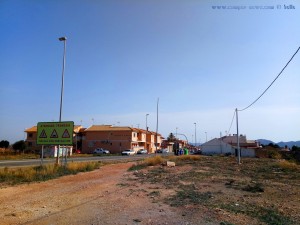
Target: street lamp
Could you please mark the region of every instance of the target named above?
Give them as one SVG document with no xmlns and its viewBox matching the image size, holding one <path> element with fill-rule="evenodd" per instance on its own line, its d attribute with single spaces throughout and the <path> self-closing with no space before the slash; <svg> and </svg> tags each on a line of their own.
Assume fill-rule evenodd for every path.
<svg viewBox="0 0 300 225">
<path fill-rule="evenodd" d="M 60 36 L 59 41 L 63 41 L 64 43 L 63 61 L 62 73 L 61 86 L 61 92 L 60 103 L 60 107 L 59 122 L 61 122 L 62 113 L 63 99 L 64 83 L 64 77 L 65 63 L 66 47 L 66 42 L 67 38 L 65 37 L 61 37 Z M 59 164 L 59 158 L 60 144 L 58 147 L 57 154 L 56 163 Z"/>
<path fill-rule="evenodd" d="M 196 122 L 194 123 L 195 127 L 195 147 L 197 142 L 196 133 Z"/>
<path fill-rule="evenodd" d="M 61 122 L 62 113 L 63 99 L 64 83 L 64 77 L 65 63 L 66 47 L 66 42 L 67 38 L 65 37 L 61 37 L 60 36 L 59 41 L 63 41 L 64 42 L 64 46 L 63 61 L 62 75 L 61 86 L 61 92 L 60 105 L 60 109 L 59 122 Z"/>
<path fill-rule="evenodd" d="M 147 145 L 147 135 L 148 127 L 147 122 L 147 118 L 149 115 L 150 114 L 146 114 L 146 130 L 145 143 L 145 149 L 148 150 Z"/>
<path fill-rule="evenodd" d="M 150 114 L 146 114 L 146 132 L 148 130 L 147 119 L 147 118 L 149 115 Z"/>
</svg>

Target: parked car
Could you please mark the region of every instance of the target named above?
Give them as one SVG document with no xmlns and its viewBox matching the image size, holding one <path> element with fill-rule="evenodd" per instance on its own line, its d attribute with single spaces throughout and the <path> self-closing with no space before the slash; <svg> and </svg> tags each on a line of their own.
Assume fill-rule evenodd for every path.
<svg viewBox="0 0 300 225">
<path fill-rule="evenodd" d="M 109 150 L 106 150 L 102 148 L 98 148 L 94 150 L 93 154 L 110 154 Z"/>
<path fill-rule="evenodd" d="M 162 153 L 169 153 L 169 149 L 162 149 Z"/>
<path fill-rule="evenodd" d="M 81 151 L 78 149 L 73 151 L 75 152 L 73 153 L 77 154 L 81 154 Z"/>
<path fill-rule="evenodd" d="M 160 149 L 155 152 L 157 153 L 169 153 L 169 150 L 167 149 Z"/>
<path fill-rule="evenodd" d="M 200 150 L 193 150 L 195 151 L 191 152 L 191 154 L 196 155 L 201 155 L 202 153 L 202 151 Z"/>
<path fill-rule="evenodd" d="M 122 151 L 122 153 L 120 154 L 125 155 L 134 155 L 135 153 L 135 151 L 131 149 L 129 149 Z"/>
<path fill-rule="evenodd" d="M 138 149 L 137 154 L 147 154 L 149 152 L 147 150 L 143 149 L 139 150 Z"/>
</svg>

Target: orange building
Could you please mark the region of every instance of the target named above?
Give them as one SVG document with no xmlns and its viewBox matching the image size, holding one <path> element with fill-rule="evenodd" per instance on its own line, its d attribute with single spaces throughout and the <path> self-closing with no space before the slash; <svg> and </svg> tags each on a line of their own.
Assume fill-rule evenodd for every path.
<svg viewBox="0 0 300 225">
<path fill-rule="evenodd" d="M 156 148 L 155 143 L 157 142 L 157 148 L 160 149 L 162 141 L 162 136 L 153 132 L 147 131 L 142 129 L 129 127 L 124 126 L 124 127 L 108 125 L 94 125 L 84 130 L 82 145 L 82 152 L 87 153 L 91 153 L 97 148 L 103 148 L 108 150 L 112 153 L 120 153 L 126 149 L 132 149 L 136 152 L 141 149 L 147 149 L 149 153 L 154 153 Z M 156 135 L 158 140 L 156 142 Z"/>
<path fill-rule="evenodd" d="M 136 152 L 141 149 L 146 149 L 150 153 L 154 153 L 156 149 L 156 142 L 157 144 L 157 149 L 161 149 L 162 137 L 160 134 L 156 134 L 156 132 L 148 131 L 141 129 L 137 128 L 116 126 L 108 125 L 94 125 L 88 128 L 83 128 L 82 126 L 74 125 L 73 142 L 73 149 L 77 150 L 78 148 L 83 153 L 92 153 L 97 148 L 101 148 L 109 150 L 112 153 L 120 153 L 126 149 L 132 149 Z M 27 134 L 26 142 L 27 148 L 36 151 L 41 149 L 41 146 L 36 144 L 37 138 L 37 125 L 25 130 Z"/>
</svg>

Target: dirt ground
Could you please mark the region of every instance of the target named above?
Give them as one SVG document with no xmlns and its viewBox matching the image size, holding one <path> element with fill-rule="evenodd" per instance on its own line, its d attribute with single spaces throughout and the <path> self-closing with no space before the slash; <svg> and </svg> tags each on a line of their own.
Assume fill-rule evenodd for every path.
<svg viewBox="0 0 300 225">
<path fill-rule="evenodd" d="M 0 212 L 1 224 L 57 224 L 61 225 L 66 224 L 163 224 L 185 224 L 181 214 L 176 209 L 164 204 L 158 204 L 151 202 L 151 198 L 147 197 L 143 190 L 133 193 L 130 186 L 121 184 L 127 181 L 132 176 L 132 172 L 127 172 L 128 168 L 134 163 L 125 163 L 123 164 L 107 165 L 95 171 L 76 175 L 68 176 L 46 182 L 30 184 L 26 184 L 10 187 L 0 189 Z"/>
<path fill-rule="evenodd" d="M 199 167 L 194 163 L 182 163 L 178 166 L 172 167 L 155 166 L 137 170 L 127 171 L 131 166 L 136 164 L 132 162 L 107 165 L 91 172 L 68 176 L 46 182 L 26 184 L 0 188 L 0 224 L 47 224 L 51 225 L 78 224 L 142 224 L 156 225 L 163 224 L 177 225 L 186 224 L 219 224 L 223 225 L 238 224 L 244 225 L 253 224 L 270 224 L 273 219 L 278 222 L 272 224 L 300 224 L 300 218 L 298 214 L 300 209 L 299 196 L 299 180 L 297 176 L 293 182 L 293 186 L 263 176 L 263 191 L 257 190 L 250 192 L 241 189 L 245 187 L 262 187 L 248 177 L 240 178 L 240 167 L 232 163 L 230 175 L 226 173 L 221 175 L 212 169 L 222 170 L 222 166 L 210 167 L 210 159 L 203 159 Z M 258 211 L 273 215 L 270 219 Z M 191 174 L 190 178 L 183 174 Z"/>
</svg>

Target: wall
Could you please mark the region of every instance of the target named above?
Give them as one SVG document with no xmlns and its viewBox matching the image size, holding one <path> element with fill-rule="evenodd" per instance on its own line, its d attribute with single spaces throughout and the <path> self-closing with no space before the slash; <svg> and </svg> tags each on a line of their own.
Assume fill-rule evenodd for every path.
<svg viewBox="0 0 300 225">
<path fill-rule="evenodd" d="M 131 149 L 131 143 L 132 137 L 133 135 L 131 130 L 127 130 L 129 131 L 89 131 L 85 132 L 85 140 L 83 140 L 83 147 L 82 152 L 85 153 L 91 153 L 97 148 L 103 148 L 108 150 L 112 153 L 120 153 L 124 150 L 127 149 Z"/>
<path fill-rule="evenodd" d="M 202 154 L 206 155 L 223 154 L 229 153 L 232 154 L 232 146 L 226 143 L 225 143 L 219 139 L 214 139 L 206 143 L 201 146 Z"/>
</svg>

